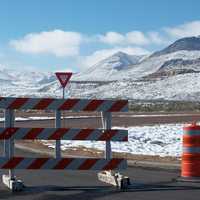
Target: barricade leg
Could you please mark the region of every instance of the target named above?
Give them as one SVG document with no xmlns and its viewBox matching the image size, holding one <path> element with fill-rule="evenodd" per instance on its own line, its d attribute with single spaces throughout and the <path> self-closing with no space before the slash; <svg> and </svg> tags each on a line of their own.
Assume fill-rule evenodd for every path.
<svg viewBox="0 0 200 200">
<path fill-rule="evenodd" d="M 106 183 L 113 185 L 121 189 L 127 188 L 130 183 L 130 181 L 128 177 L 126 176 L 124 176 L 118 172 L 114 172 L 113 170 L 108 170 L 110 171 L 103 171 L 98 173 L 97 175 L 99 180 Z M 105 130 L 113 128 L 111 124 L 112 116 L 110 112 L 102 112 L 101 114 L 103 129 Z M 110 141 L 106 141 L 105 151 L 104 153 L 105 159 L 110 159 L 112 158 L 112 154 L 111 145 Z"/>
<path fill-rule="evenodd" d="M 106 129 L 111 129 L 111 113 L 109 112 L 102 112 L 102 113 L 103 129 L 108 130 Z M 106 159 L 111 159 L 112 156 L 111 145 L 110 141 L 106 141 L 105 153 L 104 154 Z"/>
<path fill-rule="evenodd" d="M 60 110 L 56 110 L 55 113 L 55 128 L 61 128 L 61 111 Z M 55 150 L 55 154 L 56 158 L 61 158 L 61 144 L 60 140 L 56 140 Z"/>
<path fill-rule="evenodd" d="M 13 169 L 11 170 L 10 168 L 8 175 L 3 174 L 2 179 L 3 183 L 10 189 L 13 191 L 18 191 L 22 190 L 24 186 L 21 180 L 16 180 L 16 178 L 14 174 L 14 170 Z M 8 139 L 10 140 L 4 140 L 4 156 L 8 158 L 12 158 L 14 155 L 14 140 L 12 139 Z M 4 114 L 5 118 L 5 119 L 4 127 L 13 127 L 14 125 L 15 116 L 14 115 L 14 111 L 10 109 L 6 109 Z"/>
</svg>

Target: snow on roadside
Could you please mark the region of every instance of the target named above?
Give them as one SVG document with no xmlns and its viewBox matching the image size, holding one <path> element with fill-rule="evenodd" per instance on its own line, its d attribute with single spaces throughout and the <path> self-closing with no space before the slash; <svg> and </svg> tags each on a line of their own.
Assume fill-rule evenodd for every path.
<svg viewBox="0 0 200 200">
<path fill-rule="evenodd" d="M 180 157 L 181 153 L 182 134 L 183 124 L 156 124 L 158 125 L 146 126 L 138 126 L 126 128 L 125 129 L 128 129 L 129 135 L 129 142 L 112 142 L 112 150 L 116 152 L 124 152 L 133 154 L 144 155 L 158 155 L 163 157 L 166 156 Z M 62 144 L 61 149 L 65 150 L 72 147 L 79 147 L 94 148 L 100 150 L 104 150 L 105 146 L 104 142 L 84 141 L 66 141 L 62 140 L 61 143 Z M 45 144 L 54 149 L 54 144 L 47 142 Z M 124 129 L 123 127 L 112 127 L 119 129 Z"/>
<path fill-rule="evenodd" d="M 183 133 L 182 129 L 184 125 L 182 124 L 159 124 L 155 125 L 138 126 L 125 128 L 123 127 L 111 127 L 114 129 L 128 129 L 129 135 L 129 142 L 112 142 L 112 150 L 116 152 L 124 152 L 133 154 L 144 155 L 172 156 L 179 157 L 181 154 L 182 146 L 181 148 L 182 137 L 182 133 Z M 88 141 L 65 141 L 61 141 L 62 147 L 60 147 L 64 150 L 73 147 L 81 147 L 92 148 L 100 150 L 104 150 L 105 146 L 104 142 Z M 54 117 L 29 117 L 25 118 L 21 117 L 17 117 L 15 121 L 37 120 L 54 119 Z M 54 143 L 46 141 L 43 143 L 51 148 L 55 148 Z M 66 118 L 86 118 L 89 116 L 66 116 Z M 0 118 L 0 121 L 4 121 L 4 118 Z M 96 117 L 95 115 L 91 117 Z"/>
<path fill-rule="evenodd" d="M 15 121 L 23 121 L 38 120 L 52 120 L 56 118 L 54 117 L 50 117 L 46 116 L 40 117 L 35 116 L 33 117 L 17 117 L 16 116 Z M 65 119 L 73 119 L 88 118 L 96 118 L 96 116 L 94 115 L 89 116 L 85 115 L 81 116 L 64 116 Z M 0 118 L 0 122 L 3 122 L 5 119 L 4 118 Z"/>
</svg>

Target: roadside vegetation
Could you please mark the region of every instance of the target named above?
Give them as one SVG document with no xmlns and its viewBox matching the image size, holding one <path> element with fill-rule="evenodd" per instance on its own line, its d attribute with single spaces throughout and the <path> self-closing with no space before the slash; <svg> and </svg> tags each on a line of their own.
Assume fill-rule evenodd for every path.
<svg viewBox="0 0 200 200">
<path fill-rule="evenodd" d="M 129 109 L 130 111 L 139 112 L 196 112 L 200 111 L 200 102 L 196 102 L 180 101 L 162 101 L 164 100 L 158 101 L 160 100 L 154 101 L 146 101 L 130 100 L 129 103 Z"/>
</svg>

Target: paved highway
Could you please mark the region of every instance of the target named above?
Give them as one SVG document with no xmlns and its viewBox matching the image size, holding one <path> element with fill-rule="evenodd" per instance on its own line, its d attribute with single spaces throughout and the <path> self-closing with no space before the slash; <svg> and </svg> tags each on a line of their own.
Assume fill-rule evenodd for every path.
<svg viewBox="0 0 200 200">
<path fill-rule="evenodd" d="M 173 123 L 188 123 L 196 121 L 199 121 L 200 117 L 200 113 L 168 113 L 140 114 L 136 114 L 132 112 L 127 112 L 129 113 L 117 113 L 113 114 L 112 121 L 112 125 L 115 126 L 119 126 L 124 127 L 133 126 L 154 124 Z M 65 112 L 65 117 L 69 117 L 68 118 L 64 120 L 64 124 L 62 119 L 62 127 L 87 128 L 93 128 L 102 127 L 102 122 L 100 116 L 95 113 L 87 113 L 85 114 Z M 15 126 L 24 127 L 54 127 L 55 125 L 55 120 L 50 119 L 46 120 L 44 120 L 38 119 L 40 120 L 19 121 L 15 122 Z M 18 113 L 17 112 L 16 117 L 50 117 L 54 117 L 53 113 L 46 113 L 41 114 L 33 113 Z M 0 127 L 2 127 L 4 122 L 0 122 Z M 0 113 L 0 117 L 3 117 L 2 113 Z"/>
<path fill-rule="evenodd" d="M 97 180 L 96 172 L 81 171 L 63 171 L 39 170 L 35 171 L 31 170 L 27 171 L 21 170 L 16 171 L 17 177 L 24 181 L 26 187 L 24 191 L 15 193 L 10 192 L 0 181 L 0 199 L 25 200 L 94 200 L 98 199 L 99 200 L 103 199 L 108 200 L 128 199 L 145 200 L 163 200 L 167 199 L 186 200 L 199 200 L 200 192 L 200 184 L 182 183 L 178 183 L 171 180 L 179 175 L 179 171 L 175 171 L 141 168 L 131 167 L 123 172 L 131 178 L 132 185 L 126 190 L 120 191 L 111 186 L 102 183 Z M 19 155 L 32 157 L 41 156 L 31 153 L 16 149 L 16 153 Z M 0 175 L 8 172 L 0 169 Z M 2 143 L 0 143 L 0 150 L 2 154 Z"/>
</svg>

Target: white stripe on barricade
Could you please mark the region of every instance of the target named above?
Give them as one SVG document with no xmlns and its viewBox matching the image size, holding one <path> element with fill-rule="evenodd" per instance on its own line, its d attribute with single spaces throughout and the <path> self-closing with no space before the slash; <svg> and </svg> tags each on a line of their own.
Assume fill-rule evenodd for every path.
<svg viewBox="0 0 200 200">
<path fill-rule="evenodd" d="M 28 109 L 49 110 L 62 110 L 83 111 L 88 111 L 109 112 L 124 112 L 128 111 L 128 101 L 126 100 L 102 100 L 80 99 L 62 99 L 40 98 L 24 98 L 4 97 L 0 97 L 0 108 L 3 109 Z"/>
<path fill-rule="evenodd" d="M 99 129 L 87 129 L 65 128 L 26 128 L 14 127 L 12 128 L 0 128 L 0 140 L 7 139 L 28 139 L 32 140 L 36 139 L 53 140 L 84 140 L 103 141 L 127 141 L 128 139 L 128 130 L 112 129 L 107 130 Z"/>
<path fill-rule="evenodd" d="M 64 99 L 42 98 L 26 98 L 4 97 L 0 97 L 0 109 L 10 110 L 5 114 L 6 127 L 0 129 L 0 139 L 5 141 L 4 149 L 5 153 L 4 157 L 0 157 L 0 169 L 9 169 L 10 173 L 9 176 L 5 175 L 2 176 L 3 181 L 10 189 L 15 190 L 14 188 L 22 189 L 22 182 L 15 178 L 13 169 L 33 169 L 37 170 L 41 169 L 64 170 L 119 170 L 127 168 L 127 161 L 124 159 L 116 158 L 112 158 L 111 141 L 128 141 L 128 130 L 118 130 L 113 129 L 111 124 L 112 112 L 128 112 L 128 100 L 108 100 L 86 99 Z M 105 158 L 62 158 L 60 144 L 60 140 L 80 140 L 101 141 L 105 141 L 106 146 L 105 153 Z M 56 113 L 56 119 L 55 128 L 35 128 L 13 127 L 14 123 L 14 119 L 13 116 L 14 110 L 28 110 L 26 109 L 41 110 L 54 110 Z M 36 140 L 34 139 L 42 140 L 56 140 L 55 158 L 37 158 L 15 157 L 13 153 L 14 147 L 14 140 Z M 103 129 L 95 129 L 87 128 L 83 129 L 77 128 L 61 128 L 61 112 L 62 110 L 78 112 L 81 111 L 102 112 Z M 20 185 L 20 187 L 16 186 Z M 11 141 L 13 142 L 6 142 Z"/>
<path fill-rule="evenodd" d="M 116 158 L 110 159 L 106 159 L 86 158 L 23 158 L 25 157 L 1 158 L 0 156 L 0 169 L 30 169 L 37 170 L 42 169 L 63 170 L 61 169 L 72 170 L 109 170 L 120 169 L 124 169 L 127 167 L 127 163 L 125 159 L 120 159 Z"/>
</svg>

